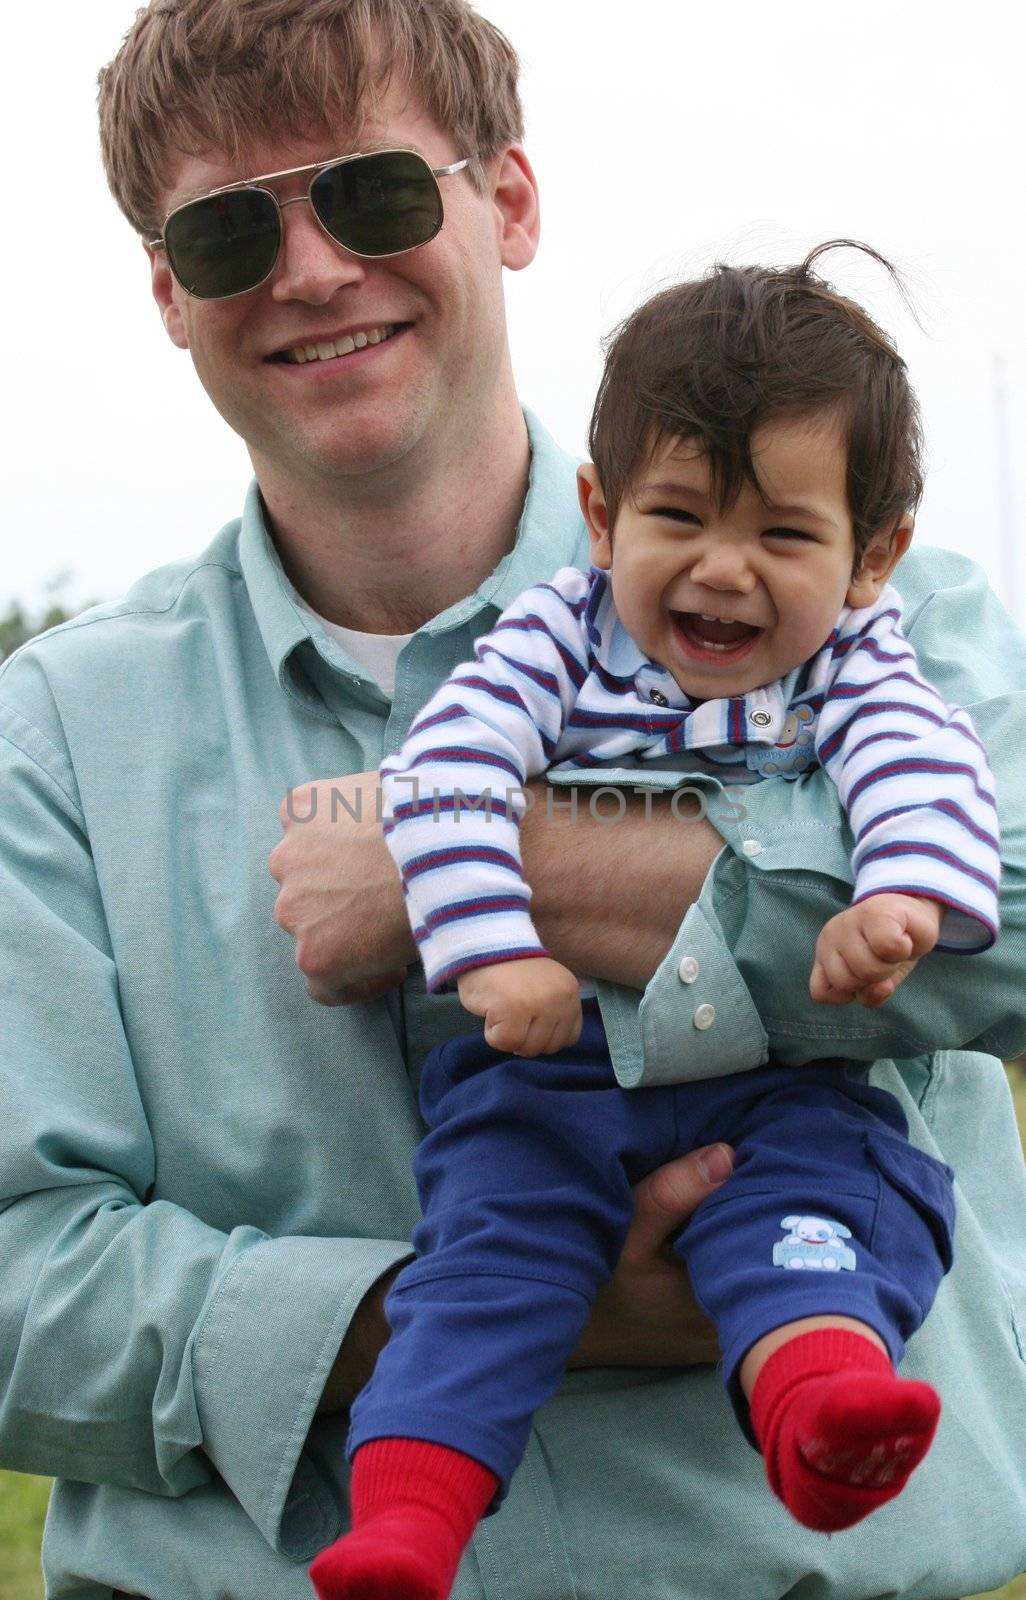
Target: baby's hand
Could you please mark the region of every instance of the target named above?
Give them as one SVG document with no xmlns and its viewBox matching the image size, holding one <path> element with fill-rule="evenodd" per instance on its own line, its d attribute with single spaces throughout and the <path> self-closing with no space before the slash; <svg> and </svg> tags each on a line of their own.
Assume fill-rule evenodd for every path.
<svg viewBox="0 0 1026 1600">
<path fill-rule="evenodd" d="M 485 1019 L 484 1040 L 495 1049 L 522 1056 L 532 1057 L 552 1053 L 576 1042 L 581 1032 L 582 1020 L 578 981 L 570 971 L 549 957 L 534 957 L 477 967 L 461 975 L 457 980 L 460 1001 L 466 1010 Z"/>
<path fill-rule="evenodd" d="M 866 898 L 831 919 L 819 935 L 809 989 L 814 1001 L 841 1005 L 855 999 L 868 1008 L 879 1007 L 890 997 L 922 956 L 932 951 L 938 937 L 945 908 L 936 900 L 898 893 L 883 893 Z"/>
</svg>

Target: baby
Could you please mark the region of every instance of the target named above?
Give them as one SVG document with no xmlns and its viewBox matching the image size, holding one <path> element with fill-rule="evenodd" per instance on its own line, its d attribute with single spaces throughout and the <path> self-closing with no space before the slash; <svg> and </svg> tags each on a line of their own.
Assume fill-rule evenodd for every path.
<svg viewBox="0 0 1026 1600">
<path fill-rule="evenodd" d="M 385 1306 L 393 1333 L 351 1417 L 353 1532 L 317 1557 L 310 1572 L 319 1596 L 444 1600 L 477 1519 L 499 1502 L 524 1450 L 533 1412 L 554 1392 L 598 1289 L 614 1269 L 631 1215 L 631 1185 L 674 1155 L 719 1139 L 736 1147 L 734 1177 L 701 1205 L 672 1244 L 720 1338 L 727 1392 L 747 1438 L 762 1451 L 770 1486 L 800 1522 L 825 1532 L 847 1528 L 898 1493 L 931 1444 L 941 1405 L 930 1385 L 898 1378 L 894 1369 L 951 1262 L 951 1172 L 908 1143 L 904 1113 L 858 1063 L 830 1062 L 627 1092 L 617 1087 L 597 1007 L 538 941 L 517 846 L 527 778 L 550 770 L 655 763 L 712 774 L 726 785 L 823 766 L 838 785 L 853 835 L 854 901 L 821 931 L 810 981 L 815 1000 L 880 1005 L 930 950 L 973 953 L 994 942 L 998 869 L 994 804 L 986 759 L 965 712 L 948 708 L 919 674 L 888 578 L 907 547 L 922 486 L 918 410 L 901 360 L 874 321 L 812 270 L 825 245 L 795 269 L 726 268 L 663 292 L 628 318 L 609 348 L 578 491 L 595 563 L 588 574 L 569 568 L 519 598 L 426 707 L 399 753 L 383 765 L 388 843 L 399 866 L 430 988 L 452 986 L 485 1029 L 435 1050 L 422 1072 L 421 1105 L 430 1130 L 415 1161 L 425 1220 Z"/>
</svg>

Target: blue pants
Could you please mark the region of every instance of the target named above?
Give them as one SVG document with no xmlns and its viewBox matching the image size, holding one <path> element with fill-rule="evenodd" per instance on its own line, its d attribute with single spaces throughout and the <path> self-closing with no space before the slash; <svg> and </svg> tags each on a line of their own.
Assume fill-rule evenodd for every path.
<svg viewBox="0 0 1026 1600">
<path fill-rule="evenodd" d="M 413 1236 L 417 1259 L 401 1271 L 385 1302 L 392 1335 L 352 1412 L 348 1451 L 380 1437 L 414 1437 L 450 1446 L 486 1465 L 500 1480 L 502 1494 L 524 1451 L 533 1412 L 554 1393 L 599 1288 L 613 1273 L 632 1214 L 632 1185 L 674 1156 L 720 1139 L 735 1146 L 737 1167 L 728 1182 L 700 1205 L 671 1244 L 689 1273 L 696 1297 L 717 1328 L 729 1394 L 749 1439 L 747 1408 L 737 1377 L 742 1357 L 760 1336 L 796 1318 L 819 1314 L 847 1314 L 875 1329 L 896 1364 L 950 1265 L 954 1208 L 950 1170 L 909 1144 L 904 1116 L 894 1096 L 870 1086 L 861 1067 L 832 1064 L 791 1069 L 772 1068 L 684 1085 L 622 1091 L 615 1081 L 597 1008 L 589 1007 L 577 1046 L 538 1060 L 502 1057 L 477 1035 L 457 1038 L 433 1052 L 423 1070 L 420 1100 L 429 1131 L 414 1160 L 424 1217 Z"/>
</svg>

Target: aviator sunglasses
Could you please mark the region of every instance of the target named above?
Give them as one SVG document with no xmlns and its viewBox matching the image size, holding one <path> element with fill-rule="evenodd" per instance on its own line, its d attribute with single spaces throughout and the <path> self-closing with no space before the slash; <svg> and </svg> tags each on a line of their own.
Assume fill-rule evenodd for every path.
<svg viewBox="0 0 1026 1600">
<path fill-rule="evenodd" d="M 352 254 L 370 259 L 397 255 L 429 243 L 441 229 L 444 213 L 438 178 L 457 174 L 469 165 L 470 157 L 436 169 L 415 151 L 396 149 L 350 155 L 265 175 L 240 183 L 226 185 L 173 209 L 165 219 L 160 237 L 147 241 L 150 248 L 163 249 L 175 279 L 188 294 L 199 299 L 224 299 L 255 289 L 273 273 L 283 237 L 282 209 L 307 199 L 325 233 Z M 282 201 L 264 184 L 312 172 L 306 195 Z"/>
</svg>

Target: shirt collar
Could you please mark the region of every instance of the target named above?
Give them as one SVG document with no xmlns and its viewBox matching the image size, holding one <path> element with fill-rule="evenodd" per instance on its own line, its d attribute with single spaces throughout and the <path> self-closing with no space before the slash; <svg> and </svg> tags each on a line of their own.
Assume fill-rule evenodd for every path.
<svg viewBox="0 0 1026 1600">
<path fill-rule="evenodd" d="M 290 663 L 299 646 L 313 645 L 312 632 L 315 620 L 302 609 L 297 595 L 286 575 L 268 529 L 258 484 L 254 478 L 249 487 L 243 510 L 239 540 L 240 565 L 261 638 L 281 688 L 289 693 L 298 693 L 303 700 L 320 701 L 305 680 L 290 670 Z"/>
<path fill-rule="evenodd" d="M 576 507 L 576 459 L 559 448 L 531 412 L 525 411 L 531 454 L 528 489 L 513 547 L 476 591 L 425 624 L 421 632 L 438 635 L 459 627 L 488 606 L 499 612 L 527 587 L 546 579 L 561 566 L 585 563 L 586 539 L 583 521 Z M 286 575 L 268 529 L 258 485 L 252 481 L 243 510 L 239 546 L 242 571 L 265 649 L 282 689 L 308 700 L 320 701 L 294 657 L 304 646 L 314 649 L 336 671 L 364 676 L 336 642 L 330 640 L 302 604 Z"/>
</svg>

